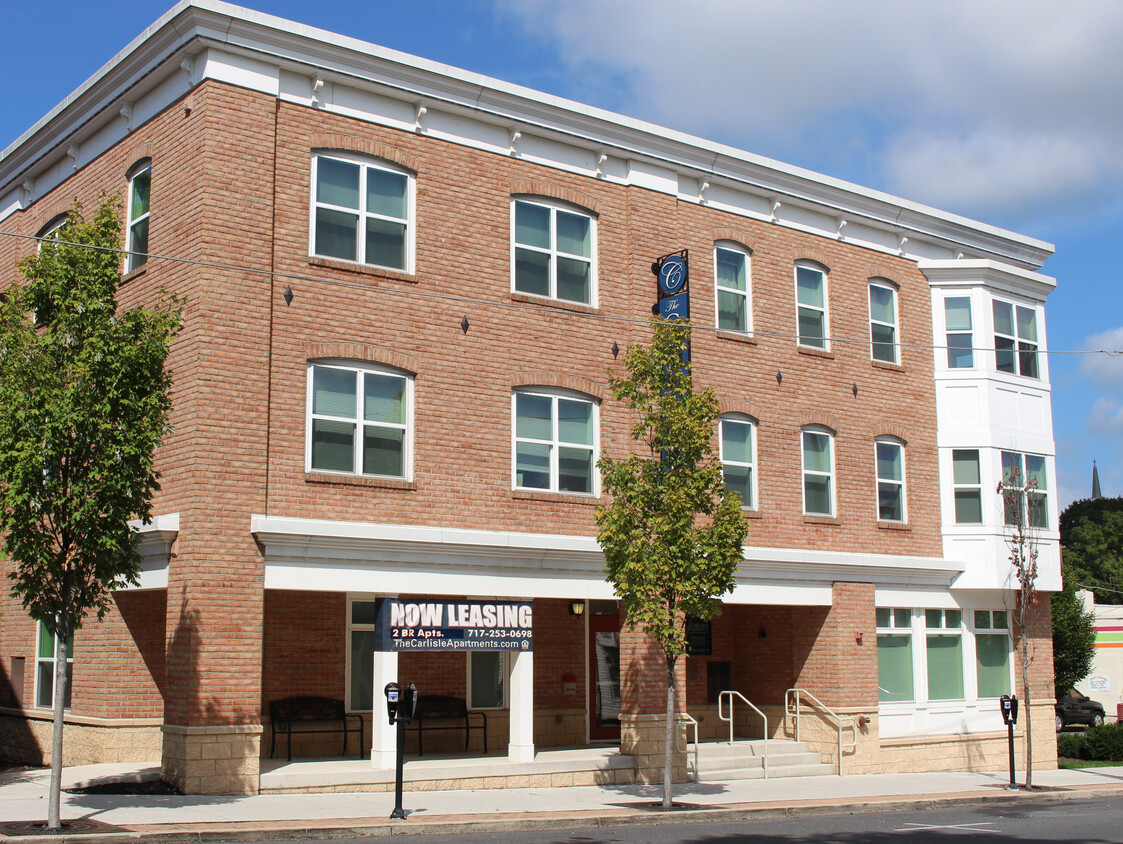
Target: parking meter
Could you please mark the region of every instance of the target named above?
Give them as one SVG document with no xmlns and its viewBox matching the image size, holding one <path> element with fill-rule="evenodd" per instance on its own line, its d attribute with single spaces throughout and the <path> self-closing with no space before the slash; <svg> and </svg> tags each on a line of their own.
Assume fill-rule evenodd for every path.
<svg viewBox="0 0 1123 844">
<path fill-rule="evenodd" d="M 1000 703 L 1004 724 L 1011 725 L 1017 723 L 1018 709 L 1018 701 L 1016 696 L 1012 697 L 1004 694 L 1000 699 Z"/>
<path fill-rule="evenodd" d="M 389 724 L 393 725 L 397 722 L 400 705 L 400 685 L 395 682 L 389 682 L 384 688 L 384 692 L 386 700 Z"/>
</svg>

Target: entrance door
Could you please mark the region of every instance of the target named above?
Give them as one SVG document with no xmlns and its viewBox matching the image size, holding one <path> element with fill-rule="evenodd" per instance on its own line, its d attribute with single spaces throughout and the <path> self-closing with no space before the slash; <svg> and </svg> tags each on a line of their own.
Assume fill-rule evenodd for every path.
<svg viewBox="0 0 1123 844">
<path fill-rule="evenodd" d="M 589 621 L 589 714 L 590 718 L 589 735 L 592 741 L 620 741 L 620 686 L 619 615 L 589 614 Z"/>
</svg>

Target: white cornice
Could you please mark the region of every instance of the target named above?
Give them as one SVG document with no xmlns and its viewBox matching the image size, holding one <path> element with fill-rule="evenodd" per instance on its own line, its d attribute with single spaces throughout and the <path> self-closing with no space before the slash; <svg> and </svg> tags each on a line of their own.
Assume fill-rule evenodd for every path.
<svg viewBox="0 0 1123 844">
<path fill-rule="evenodd" d="M 1008 292 L 1017 293 L 1042 302 L 1056 287 L 1056 279 L 1043 274 L 988 260 L 962 260 L 923 260 L 918 262 L 918 266 L 933 287 L 977 286 L 981 285 Z"/>
<path fill-rule="evenodd" d="M 182 61 L 212 46 L 327 81 L 334 80 L 454 114 L 468 114 L 484 123 L 511 127 L 587 150 L 596 162 L 603 156 L 654 163 L 691 178 L 708 178 L 772 203 L 779 198 L 786 209 L 804 207 L 888 233 L 893 243 L 928 241 L 941 248 L 960 248 L 1019 266 L 1036 269 L 1053 252 L 1052 244 L 666 128 L 350 38 L 214 0 L 183 0 L 153 24 L 74 92 L 0 154 L 0 196 L 4 196 L 62 143 L 79 145 L 110 119 L 118 119 L 121 107 L 175 73 L 183 74 Z"/>
</svg>

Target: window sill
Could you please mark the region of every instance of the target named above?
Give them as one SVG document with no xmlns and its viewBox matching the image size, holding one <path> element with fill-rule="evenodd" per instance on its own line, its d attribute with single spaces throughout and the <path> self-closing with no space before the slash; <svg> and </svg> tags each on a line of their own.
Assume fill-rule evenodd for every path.
<svg viewBox="0 0 1123 844">
<path fill-rule="evenodd" d="M 750 333 L 745 333 L 728 330 L 718 329 L 716 332 L 716 336 L 721 339 L 751 345 L 758 345 L 756 338 Z"/>
<path fill-rule="evenodd" d="M 416 487 L 413 481 L 404 479 L 359 476 L 353 475 L 340 475 L 323 472 L 306 472 L 305 477 L 305 483 L 311 483 L 333 485 L 359 486 L 376 488 L 412 490 Z"/>
<path fill-rule="evenodd" d="M 599 313 L 599 308 L 590 305 L 517 292 L 510 292 L 511 301 L 537 305 L 580 313 L 593 314 Z"/>
<path fill-rule="evenodd" d="M 807 356 L 825 359 L 829 359 L 833 360 L 835 356 L 833 352 L 828 350 L 820 349 L 797 345 L 797 350 L 799 354 Z"/>
<path fill-rule="evenodd" d="M 897 531 L 911 531 L 911 527 L 908 523 L 902 522 L 893 522 L 879 520 L 877 524 L 878 530 Z"/>
<path fill-rule="evenodd" d="M 871 359 L 871 366 L 876 369 L 891 371 L 904 372 L 905 368 L 900 364 Z"/>
<path fill-rule="evenodd" d="M 587 506 L 592 506 L 598 503 L 598 499 L 594 496 L 584 495 L 577 493 L 566 493 L 542 491 L 537 491 L 516 489 L 512 491 L 512 499 L 521 500 L 566 503 Z"/>
<path fill-rule="evenodd" d="M 121 284 L 128 282 L 144 274 L 148 269 L 147 263 L 123 274 L 121 278 Z"/>
<path fill-rule="evenodd" d="M 321 267 L 405 282 L 418 284 L 419 280 L 415 274 L 379 267 L 317 256 L 310 256 L 308 260 L 310 266 Z"/>
<path fill-rule="evenodd" d="M 759 509 L 751 508 L 743 508 L 741 510 L 742 516 L 747 519 L 758 520 L 763 518 L 763 514 Z"/>
<path fill-rule="evenodd" d="M 803 514 L 803 522 L 806 524 L 832 526 L 841 524 L 841 520 L 835 516 Z"/>
</svg>

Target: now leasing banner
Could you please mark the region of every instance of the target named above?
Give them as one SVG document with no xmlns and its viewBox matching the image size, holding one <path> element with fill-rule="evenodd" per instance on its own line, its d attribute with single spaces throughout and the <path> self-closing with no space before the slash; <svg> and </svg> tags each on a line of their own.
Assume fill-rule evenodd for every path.
<svg viewBox="0 0 1123 844">
<path fill-rule="evenodd" d="M 376 625 L 375 649 L 379 651 L 454 650 L 500 651 L 505 650 L 529 651 L 533 649 L 533 619 L 531 602 L 435 601 L 407 601 L 396 599 L 382 599 Z"/>
</svg>

